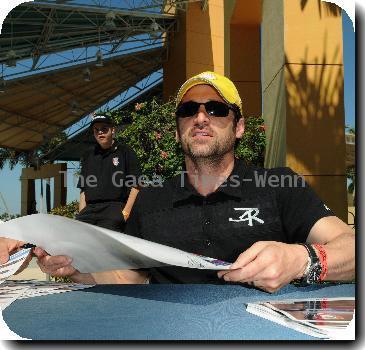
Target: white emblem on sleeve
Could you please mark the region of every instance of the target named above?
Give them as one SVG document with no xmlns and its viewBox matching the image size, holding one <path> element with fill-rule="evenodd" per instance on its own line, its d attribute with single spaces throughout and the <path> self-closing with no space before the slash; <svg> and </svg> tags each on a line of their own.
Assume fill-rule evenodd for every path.
<svg viewBox="0 0 365 350">
<path fill-rule="evenodd" d="M 114 166 L 118 166 L 119 164 L 119 159 L 120 158 L 116 157 L 112 159 L 113 163 Z"/>
<path fill-rule="evenodd" d="M 239 211 L 243 211 L 242 215 L 238 217 L 238 219 L 229 218 L 229 221 L 234 222 L 243 222 L 247 221 L 249 226 L 253 226 L 253 222 L 254 220 L 259 223 L 262 224 L 264 223 L 264 220 L 263 220 L 258 217 L 259 211 L 259 209 L 257 208 L 234 208 L 234 210 Z"/>
</svg>

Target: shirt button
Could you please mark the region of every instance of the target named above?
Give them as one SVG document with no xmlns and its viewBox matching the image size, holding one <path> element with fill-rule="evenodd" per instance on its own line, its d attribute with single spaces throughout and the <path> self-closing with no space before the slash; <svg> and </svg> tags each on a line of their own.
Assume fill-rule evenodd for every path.
<svg viewBox="0 0 365 350">
<path fill-rule="evenodd" d="M 211 241 L 210 240 L 206 240 L 206 245 L 209 246 L 211 245 Z"/>
<path fill-rule="evenodd" d="M 210 219 L 206 219 L 205 224 L 205 225 L 209 225 L 211 223 Z"/>
</svg>

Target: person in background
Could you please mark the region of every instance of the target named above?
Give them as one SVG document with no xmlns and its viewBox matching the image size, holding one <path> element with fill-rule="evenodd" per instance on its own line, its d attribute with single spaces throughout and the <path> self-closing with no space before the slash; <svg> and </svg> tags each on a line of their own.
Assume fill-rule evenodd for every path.
<svg viewBox="0 0 365 350">
<path fill-rule="evenodd" d="M 117 231 L 124 231 L 125 224 L 131 211 L 139 190 L 138 189 L 137 181 L 128 181 L 136 186 L 128 188 L 127 183 L 128 178 L 137 179 L 141 175 L 139 162 L 134 151 L 126 145 L 118 142 L 114 139 L 115 133 L 115 128 L 110 117 L 103 115 L 95 115 L 92 120 L 90 127 L 93 133 L 96 143 L 94 147 L 86 152 L 81 160 L 81 173 L 79 178 L 78 187 L 80 190 L 80 197 L 79 212 L 75 219 L 91 224 Z"/>
</svg>

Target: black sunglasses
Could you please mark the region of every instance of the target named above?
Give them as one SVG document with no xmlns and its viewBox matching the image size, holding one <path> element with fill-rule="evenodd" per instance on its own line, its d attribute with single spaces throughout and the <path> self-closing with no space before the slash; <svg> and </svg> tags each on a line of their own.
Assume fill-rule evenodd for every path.
<svg viewBox="0 0 365 350">
<path fill-rule="evenodd" d="M 108 133 L 111 127 L 110 125 L 105 125 L 100 128 L 98 128 L 95 126 L 93 127 L 93 131 L 98 134 L 100 131 L 103 135 L 104 134 Z"/>
<path fill-rule="evenodd" d="M 184 118 L 191 117 L 197 114 L 199 109 L 201 105 L 204 105 L 206 112 L 209 116 L 220 117 L 227 117 L 231 109 L 237 114 L 236 108 L 225 103 L 217 101 L 209 101 L 204 103 L 192 101 L 188 101 L 181 104 L 177 107 L 175 114 L 177 118 Z"/>
</svg>

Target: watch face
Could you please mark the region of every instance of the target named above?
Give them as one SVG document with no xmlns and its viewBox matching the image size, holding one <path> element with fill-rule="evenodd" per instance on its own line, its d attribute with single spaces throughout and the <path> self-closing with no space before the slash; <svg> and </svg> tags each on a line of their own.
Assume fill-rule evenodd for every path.
<svg viewBox="0 0 365 350">
<path fill-rule="evenodd" d="M 310 267 L 310 270 L 307 276 L 307 283 L 316 283 L 320 281 L 320 276 L 322 271 L 322 267 L 320 263 L 318 262 L 317 262 Z"/>
</svg>

